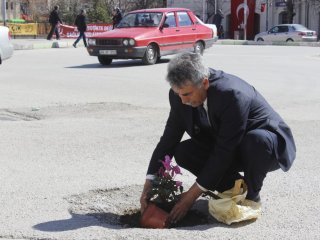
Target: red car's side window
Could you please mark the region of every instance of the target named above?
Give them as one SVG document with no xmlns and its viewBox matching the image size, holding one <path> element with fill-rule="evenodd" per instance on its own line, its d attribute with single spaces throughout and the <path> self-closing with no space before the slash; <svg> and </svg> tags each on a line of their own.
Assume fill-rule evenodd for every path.
<svg viewBox="0 0 320 240">
<path fill-rule="evenodd" d="M 179 26 L 183 27 L 184 26 L 189 26 L 193 25 L 192 21 L 189 16 L 187 12 L 177 12 L 179 24 Z"/>
<path fill-rule="evenodd" d="M 166 19 L 164 24 L 168 27 L 170 28 L 171 27 L 175 27 L 177 26 L 175 17 L 174 13 L 169 13 L 166 15 Z"/>
</svg>

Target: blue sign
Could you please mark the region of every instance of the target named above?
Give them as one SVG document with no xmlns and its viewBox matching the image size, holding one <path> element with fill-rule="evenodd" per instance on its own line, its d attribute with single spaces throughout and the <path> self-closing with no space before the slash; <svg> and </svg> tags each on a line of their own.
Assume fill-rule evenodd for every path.
<svg viewBox="0 0 320 240">
<path fill-rule="evenodd" d="M 286 1 L 284 0 L 276 0 L 275 5 L 277 7 L 286 7 L 287 5 Z"/>
</svg>

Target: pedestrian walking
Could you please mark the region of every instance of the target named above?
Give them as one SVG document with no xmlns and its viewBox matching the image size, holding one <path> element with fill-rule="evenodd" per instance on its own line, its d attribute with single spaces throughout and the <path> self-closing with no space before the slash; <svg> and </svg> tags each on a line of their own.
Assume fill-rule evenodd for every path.
<svg viewBox="0 0 320 240">
<path fill-rule="evenodd" d="M 85 14 L 85 10 L 81 10 L 80 13 L 81 14 L 78 14 L 75 20 L 75 23 L 74 23 L 80 33 L 78 37 L 74 43 L 73 44 L 74 47 L 76 48 L 77 43 L 81 40 L 82 37 L 85 48 L 86 46 L 87 48 L 86 35 L 85 37 L 85 32 L 87 29 L 86 18 Z"/>
<path fill-rule="evenodd" d="M 59 30 L 58 27 L 58 23 L 62 24 L 62 22 L 59 16 L 59 11 L 58 13 L 59 7 L 60 6 L 54 6 L 54 10 L 50 13 L 49 20 L 50 25 L 51 23 L 51 29 L 47 37 L 47 40 L 51 40 L 54 32 L 56 36 L 57 41 L 58 40 L 60 40 Z"/>
</svg>

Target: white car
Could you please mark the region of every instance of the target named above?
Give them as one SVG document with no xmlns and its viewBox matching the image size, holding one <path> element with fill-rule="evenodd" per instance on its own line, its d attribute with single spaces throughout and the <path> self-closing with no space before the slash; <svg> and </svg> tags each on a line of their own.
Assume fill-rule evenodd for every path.
<svg viewBox="0 0 320 240">
<path fill-rule="evenodd" d="M 199 24 L 201 24 L 206 26 L 210 28 L 211 29 L 212 29 L 215 42 L 218 38 L 217 29 L 217 28 L 215 24 L 207 24 L 203 22 L 197 17 L 196 17 L 198 25 Z"/>
<path fill-rule="evenodd" d="M 285 42 L 300 42 L 304 41 L 313 42 L 317 41 L 317 35 L 316 31 L 315 31 L 308 29 L 302 25 L 298 24 L 281 24 L 273 27 L 268 31 L 257 34 L 254 39 L 256 41 L 264 41 Z"/>
<path fill-rule="evenodd" d="M 2 61 L 11 57 L 13 53 L 13 46 L 10 41 L 10 33 L 8 27 L 0 26 L 0 63 L 1 65 Z"/>
</svg>

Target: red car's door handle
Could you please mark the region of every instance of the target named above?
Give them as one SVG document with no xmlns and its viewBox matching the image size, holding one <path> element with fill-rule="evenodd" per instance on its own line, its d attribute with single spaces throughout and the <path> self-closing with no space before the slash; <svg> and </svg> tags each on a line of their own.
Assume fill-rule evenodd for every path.
<svg viewBox="0 0 320 240">
<path fill-rule="evenodd" d="M 179 32 L 180 30 L 181 29 L 176 29 L 176 32 Z"/>
<path fill-rule="evenodd" d="M 196 30 L 196 28 L 192 28 L 192 30 Z"/>
</svg>

